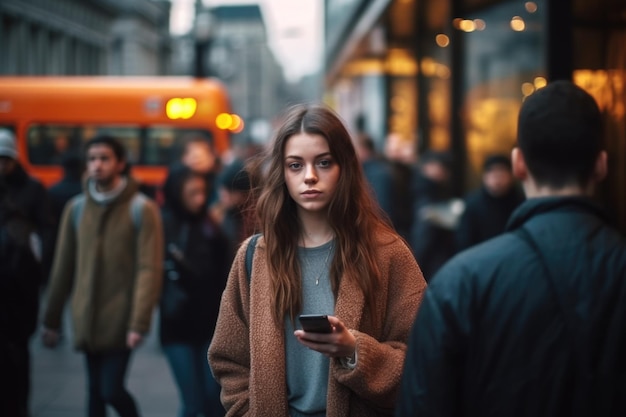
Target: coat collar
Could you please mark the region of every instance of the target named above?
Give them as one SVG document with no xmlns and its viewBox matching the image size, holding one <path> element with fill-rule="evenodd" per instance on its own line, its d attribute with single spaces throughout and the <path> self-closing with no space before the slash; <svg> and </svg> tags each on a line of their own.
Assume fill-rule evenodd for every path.
<svg viewBox="0 0 626 417">
<path fill-rule="evenodd" d="M 532 198 L 525 201 L 512 215 L 507 224 L 506 231 L 512 231 L 520 227 L 525 223 L 532 218 L 545 213 L 554 212 L 586 212 L 596 216 L 608 223 L 609 219 L 603 210 L 594 202 L 590 199 L 585 197 L 542 197 L 538 198 Z"/>
</svg>

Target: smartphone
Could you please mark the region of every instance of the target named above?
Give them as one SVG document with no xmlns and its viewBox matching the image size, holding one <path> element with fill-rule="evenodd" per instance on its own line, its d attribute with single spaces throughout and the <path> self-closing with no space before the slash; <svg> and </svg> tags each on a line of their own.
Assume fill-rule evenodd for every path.
<svg viewBox="0 0 626 417">
<path fill-rule="evenodd" d="M 327 315 L 300 315 L 299 320 L 302 326 L 303 330 L 307 332 L 320 333 L 332 333 L 332 327 L 328 319 Z"/>
</svg>

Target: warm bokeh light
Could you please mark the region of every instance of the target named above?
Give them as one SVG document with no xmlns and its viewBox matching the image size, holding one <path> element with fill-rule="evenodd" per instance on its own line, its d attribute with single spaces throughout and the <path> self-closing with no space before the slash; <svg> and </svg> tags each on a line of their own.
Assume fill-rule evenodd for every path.
<svg viewBox="0 0 626 417">
<path fill-rule="evenodd" d="M 242 131 L 244 127 L 244 123 L 241 117 L 235 114 L 231 114 L 232 120 L 232 124 L 227 128 L 234 133 L 238 133 Z"/>
<path fill-rule="evenodd" d="M 475 27 L 477 31 L 482 31 L 486 29 L 486 22 L 482 19 L 475 19 L 474 21 Z"/>
<path fill-rule="evenodd" d="M 525 5 L 526 10 L 530 13 L 535 13 L 538 9 L 537 3 L 530 1 L 528 2 L 526 2 Z"/>
<path fill-rule="evenodd" d="M 233 119 L 231 115 L 226 113 L 222 113 L 217 116 L 216 121 L 216 126 L 220 129 L 224 130 L 229 129 L 232 124 L 233 124 Z"/>
<path fill-rule="evenodd" d="M 420 64 L 420 68 L 425 77 L 431 77 L 435 75 L 436 74 L 437 64 L 433 59 L 429 57 L 426 57 L 422 59 Z"/>
<path fill-rule="evenodd" d="M 546 78 L 540 76 L 535 78 L 533 83 L 535 88 L 538 89 L 545 87 L 547 85 L 547 81 Z"/>
<path fill-rule="evenodd" d="M 532 94 L 535 90 L 535 86 L 531 83 L 527 82 L 522 84 L 521 90 L 524 96 L 528 96 Z"/>
<path fill-rule="evenodd" d="M 452 23 L 454 28 L 456 29 L 460 29 L 460 25 L 463 20 L 462 18 L 455 18 Z"/>
<path fill-rule="evenodd" d="M 173 119 L 188 119 L 192 117 L 195 113 L 197 108 L 197 103 L 195 99 L 191 98 L 171 98 L 166 104 L 166 113 L 168 118 Z"/>
<path fill-rule="evenodd" d="M 510 25 L 513 30 L 516 31 L 520 32 L 525 30 L 525 23 L 523 19 L 519 16 L 514 16 L 511 20 Z"/>
<path fill-rule="evenodd" d="M 444 34 L 440 34 L 436 35 L 436 42 L 438 46 L 443 48 L 447 47 L 450 43 L 450 40 L 448 36 Z"/>
<path fill-rule="evenodd" d="M 623 120 L 626 115 L 626 107 L 624 97 L 626 97 L 626 71 L 620 70 L 596 70 L 582 69 L 574 71 L 573 76 L 574 83 L 589 92 L 596 100 L 601 110 L 618 120 Z"/>
<path fill-rule="evenodd" d="M 222 113 L 217 116 L 216 121 L 216 125 L 219 129 L 224 130 L 228 130 L 234 133 L 239 133 L 243 130 L 245 125 L 243 120 L 240 116 L 235 114 Z"/>
<path fill-rule="evenodd" d="M 462 20 L 459 24 L 460 31 L 461 30 L 465 32 L 472 32 L 476 30 L 476 25 L 474 21 L 473 20 L 469 20 L 465 19 L 467 20 Z"/>
<path fill-rule="evenodd" d="M 439 78 L 444 79 L 449 79 L 451 75 L 451 71 L 447 66 L 442 64 L 438 64 L 436 68 L 436 74 Z"/>
</svg>

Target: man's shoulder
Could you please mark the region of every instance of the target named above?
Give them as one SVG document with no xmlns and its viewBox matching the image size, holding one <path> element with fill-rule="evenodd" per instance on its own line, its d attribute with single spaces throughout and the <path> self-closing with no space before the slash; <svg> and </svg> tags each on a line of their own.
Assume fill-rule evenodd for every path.
<svg viewBox="0 0 626 417">
<path fill-rule="evenodd" d="M 431 286 L 436 287 L 443 286 L 448 287 L 453 286 L 467 285 L 474 281 L 471 285 L 486 285 L 488 281 L 495 279 L 501 275 L 513 273 L 520 258 L 520 251 L 524 251 L 523 244 L 514 233 L 508 232 L 483 242 L 459 253 L 446 263 L 433 278 Z"/>
</svg>

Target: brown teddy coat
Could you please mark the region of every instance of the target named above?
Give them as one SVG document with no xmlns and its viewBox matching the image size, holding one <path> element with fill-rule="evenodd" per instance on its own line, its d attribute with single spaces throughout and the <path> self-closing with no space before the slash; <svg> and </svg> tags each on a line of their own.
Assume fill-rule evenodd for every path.
<svg viewBox="0 0 626 417">
<path fill-rule="evenodd" d="M 101 352 L 126 348 L 127 332 L 134 331 L 144 334 L 148 332 L 154 307 L 159 299 L 162 280 L 163 250 L 163 235 L 160 215 L 157 205 L 148 198 L 143 207 L 140 226 L 133 224 L 130 206 L 131 199 L 138 190 L 138 186 L 130 177 L 126 189 L 109 205 L 97 204 L 85 190 L 86 200 L 83 212 L 76 231 L 72 211 L 76 198 L 69 201 L 63 212 L 50 283 L 48 302 L 43 324 L 50 329 L 58 329 L 64 304 L 71 293 L 71 301 L 75 348 L 91 352 Z"/>
<path fill-rule="evenodd" d="M 402 240 L 394 236 L 381 237 L 376 254 L 382 274 L 376 309 L 381 326 L 372 325 L 372 311 L 365 309 L 365 299 L 357 284 L 347 279 L 341 281 L 334 314 L 356 335 L 358 361 L 354 371 L 344 368 L 338 359 L 331 360 L 326 413 L 328 417 L 372 417 L 392 414 L 403 366 L 408 335 L 426 286 L 420 270 L 411 252 Z M 209 361 L 215 376 L 222 387 L 221 398 L 229 416 L 288 417 L 286 384 L 284 328 L 275 327 L 271 312 L 269 282 L 267 271 L 264 240 L 259 238 L 254 256 L 250 289 L 246 278 L 245 255 L 248 241 L 244 242 L 235 259 L 222 300 L 215 334 L 208 352 Z"/>
</svg>

